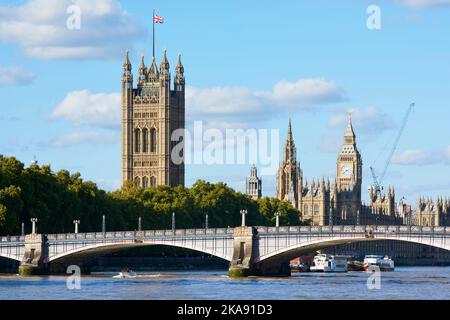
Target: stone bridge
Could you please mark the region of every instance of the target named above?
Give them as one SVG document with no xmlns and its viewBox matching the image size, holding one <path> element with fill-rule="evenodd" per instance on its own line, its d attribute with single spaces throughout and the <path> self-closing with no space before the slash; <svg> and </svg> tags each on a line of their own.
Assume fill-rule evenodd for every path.
<svg viewBox="0 0 450 320">
<path fill-rule="evenodd" d="M 367 241 L 388 240 L 405 241 L 450 250 L 450 227 L 386 226 L 302 226 L 300 227 L 243 227 L 219 229 L 194 229 L 166 230 L 65 234 L 32 234 L 24 236 L 0 237 L 0 256 L 19 261 L 20 265 L 19 271 L 24 274 L 48 273 L 58 269 L 62 270 L 72 264 L 77 264 L 91 258 L 133 247 L 155 245 L 173 246 L 198 251 L 221 258 L 230 262 L 230 276 L 264 275 L 290 275 L 289 264 L 290 260 L 303 254 L 342 244 Z"/>
</svg>

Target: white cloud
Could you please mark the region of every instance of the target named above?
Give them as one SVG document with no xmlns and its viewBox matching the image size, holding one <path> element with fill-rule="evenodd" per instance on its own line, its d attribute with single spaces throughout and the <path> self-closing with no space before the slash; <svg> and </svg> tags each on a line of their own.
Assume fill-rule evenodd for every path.
<svg viewBox="0 0 450 320">
<path fill-rule="evenodd" d="M 307 108 L 319 104 L 324 104 L 334 102 L 338 102 L 346 100 L 344 90 L 333 82 L 322 78 L 318 78 L 314 79 L 302 79 L 296 82 L 281 81 L 275 84 L 271 92 L 264 92 L 260 95 L 269 99 L 278 105 L 282 105 L 291 106 L 299 108 Z"/>
<path fill-rule="evenodd" d="M 85 143 L 94 144 L 106 144 L 118 142 L 120 141 L 120 135 L 116 132 L 76 132 L 64 135 L 63 135 L 54 139 L 50 142 L 50 146 L 54 148 L 62 148 L 71 146 Z"/>
<path fill-rule="evenodd" d="M 0 85 L 27 85 L 32 83 L 36 76 L 36 73 L 20 67 L 10 66 L 12 67 L 0 67 Z"/>
<path fill-rule="evenodd" d="M 352 121 L 357 131 L 365 135 L 379 134 L 381 132 L 385 130 L 392 129 L 394 126 L 394 124 L 387 114 L 384 113 L 375 107 L 368 107 L 366 108 L 349 108 L 346 112 L 342 112 L 333 116 L 329 122 L 330 127 L 334 128 L 338 128 L 344 127 L 347 121 L 349 113 L 351 113 Z"/>
<path fill-rule="evenodd" d="M 428 152 L 421 149 L 413 149 L 411 150 L 407 150 L 398 155 L 394 156 L 392 161 L 394 164 L 411 166 L 412 165 L 423 166 L 437 164 L 443 160 L 442 154 L 438 153 Z"/>
<path fill-rule="evenodd" d="M 186 98 L 187 112 L 192 116 L 202 115 L 206 114 L 213 115 L 223 115 L 241 113 L 251 113 L 260 111 L 263 106 L 263 101 L 253 92 L 247 88 L 237 87 L 224 87 L 206 88 L 202 89 L 191 87 L 186 87 Z"/>
<path fill-rule="evenodd" d="M 121 123 L 120 116 L 120 111 L 121 95 L 117 93 L 113 93 L 109 94 L 105 93 L 99 93 L 95 94 L 85 90 L 79 91 L 70 92 L 56 108 L 53 112 L 51 116 L 53 119 L 64 118 L 77 125 L 89 125 L 110 128 L 119 128 Z"/>
<path fill-rule="evenodd" d="M 105 58 L 116 57 L 124 51 L 132 39 L 143 33 L 143 29 L 135 23 L 129 15 L 120 5 L 117 0 L 29 0 L 19 6 L 0 6 L 0 41 L 18 44 L 24 51 L 27 56 L 40 59 L 66 59 L 89 58 Z M 67 21 L 71 14 L 66 11 L 72 5 L 78 6 L 81 11 L 81 22 L 80 29 L 71 30 L 67 26 Z"/>
<path fill-rule="evenodd" d="M 418 8 L 422 7 L 441 6 L 446 5 L 450 5 L 450 0 L 398 0 L 398 2 L 402 5 L 409 7 Z"/>
<path fill-rule="evenodd" d="M 201 88 L 187 87 L 186 92 L 186 109 L 188 118 L 194 120 L 213 120 L 219 117 L 226 123 L 234 122 L 243 123 L 250 121 L 252 122 L 270 119 L 275 115 L 282 115 L 289 112 L 314 110 L 318 105 L 346 101 L 345 91 L 333 82 L 322 78 L 315 79 L 303 79 L 296 82 L 281 81 L 275 84 L 271 90 L 267 91 L 253 91 L 245 87 L 229 87 Z"/>
</svg>

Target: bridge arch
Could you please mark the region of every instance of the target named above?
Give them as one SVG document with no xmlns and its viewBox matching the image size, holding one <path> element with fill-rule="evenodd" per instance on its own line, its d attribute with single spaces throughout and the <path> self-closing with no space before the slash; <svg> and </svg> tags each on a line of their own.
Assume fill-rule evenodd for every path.
<svg viewBox="0 0 450 320">
<path fill-rule="evenodd" d="M 387 240 L 412 243 L 434 247 L 450 251 L 450 244 L 448 240 L 432 240 L 429 238 L 424 238 L 419 236 L 405 237 L 382 236 L 378 236 L 375 238 L 357 237 L 353 238 L 332 237 L 324 238 L 313 238 L 290 245 L 277 248 L 279 249 L 266 252 L 255 258 L 254 263 L 260 263 L 264 264 L 273 262 L 274 261 L 289 261 L 301 255 L 339 245 L 347 244 L 351 244 L 372 241 L 378 241 Z"/>
<path fill-rule="evenodd" d="M 19 257 L 15 255 L 3 253 L 0 252 L 0 257 L 5 259 L 12 260 L 19 262 L 21 262 L 21 257 Z"/>
<path fill-rule="evenodd" d="M 133 242 L 125 243 L 121 242 L 119 243 L 110 242 L 112 243 L 94 243 L 78 247 L 55 254 L 50 253 L 48 258 L 46 259 L 45 263 L 55 264 L 63 262 L 66 260 L 72 260 L 77 259 L 81 260 L 99 257 L 108 254 L 117 252 L 123 250 L 140 247 L 155 246 L 164 246 L 185 249 L 207 254 L 227 261 L 231 260 L 231 254 L 221 250 L 219 251 L 212 250 L 208 248 L 202 248 L 195 246 L 170 243 L 163 241 L 155 241 L 144 241 L 140 243 Z"/>
</svg>

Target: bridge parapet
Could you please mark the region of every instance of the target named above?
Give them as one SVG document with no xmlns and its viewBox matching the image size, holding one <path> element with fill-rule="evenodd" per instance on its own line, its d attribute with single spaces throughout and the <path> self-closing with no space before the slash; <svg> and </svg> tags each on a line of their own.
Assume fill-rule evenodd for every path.
<svg viewBox="0 0 450 320">
<path fill-rule="evenodd" d="M 209 229 L 178 229 L 173 232 L 173 230 L 149 230 L 141 231 L 142 237 L 179 237 L 203 235 L 215 236 L 218 235 L 233 235 L 233 229 L 221 228 L 211 228 Z M 48 241 L 85 240 L 108 239 L 133 239 L 138 231 L 118 231 L 114 232 L 108 232 L 104 233 L 100 232 L 92 233 L 80 233 L 76 234 L 72 233 L 62 234 L 51 234 L 47 235 Z M 1 237 L 0 240 L 6 242 L 11 242 L 20 239 L 20 241 L 24 241 L 24 237 Z"/>
<path fill-rule="evenodd" d="M 0 242 L 23 242 L 25 241 L 25 237 L 23 236 L 2 236 L 4 237 L 0 237 Z"/>
<path fill-rule="evenodd" d="M 433 227 L 411 226 L 332 226 L 334 227 L 326 226 L 321 226 L 279 227 L 280 228 L 260 226 L 256 228 L 258 234 L 293 234 L 297 233 L 304 234 L 333 233 L 360 233 L 371 232 L 379 234 L 402 233 L 432 234 L 435 233 L 450 234 L 450 227 Z"/>
<path fill-rule="evenodd" d="M 413 226 L 320 226 L 291 226 L 277 227 L 257 226 L 256 229 L 258 234 L 275 233 L 303 233 L 301 234 L 316 233 L 343 232 L 345 233 L 356 232 L 365 232 L 369 230 L 375 233 L 422 233 L 426 234 L 433 233 L 437 233 L 450 234 L 450 227 L 435 227 Z M 233 235 L 234 228 L 213 228 L 203 229 L 177 229 L 174 234 L 172 230 L 146 230 L 141 232 L 144 237 L 171 237 L 203 235 Z M 48 240 L 72 240 L 101 239 L 134 238 L 136 231 L 118 231 L 102 233 L 103 232 L 84 233 L 48 234 L 46 236 Z M 0 236 L 0 243 L 11 242 L 25 242 L 25 236 Z"/>
</svg>

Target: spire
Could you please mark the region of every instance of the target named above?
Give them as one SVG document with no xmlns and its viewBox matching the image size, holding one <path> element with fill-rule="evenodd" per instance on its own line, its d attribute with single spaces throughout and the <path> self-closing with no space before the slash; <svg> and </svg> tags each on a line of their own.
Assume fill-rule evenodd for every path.
<svg viewBox="0 0 450 320">
<path fill-rule="evenodd" d="M 123 66 L 123 76 L 127 76 L 131 75 L 132 66 L 131 63 L 129 59 L 129 50 L 127 49 L 126 48 L 125 55 Z"/>
<path fill-rule="evenodd" d="M 257 168 L 255 164 L 254 163 L 251 169 L 251 177 L 257 177 Z"/>
<path fill-rule="evenodd" d="M 178 57 L 178 62 L 176 68 L 176 75 L 174 80 L 175 88 L 176 91 L 184 91 L 185 80 L 184 73 L 184 69 L 183 65 L 181 61 L 181 52 Z"/>
<path fill-rule="evenodd" d="M 184 74 L 184 69 L 183 65 L 181 61 L 181 52 L 178 56 L 178 62 L 176 68 L 176 73 L 178 74 L 182 74 L 180 75 Z"/>
<path fill-rule="evenodd" d="M 139 68 L 139 80 L 138 78 L 139 83 L 144 82 L 146 81 L 147 73 L 147 67 L 145 66 L 144 55 L 142 55 L 141 62 L 141 64 Z"/>
<path fill-rule="evenodd" d="M 288 129 L 288 140 L 293 141 L 292 130 L 291 119 L 289 116 Z"/>
<path fill-rule="evenodd" d="M 284 161 L 286 162 L 290 161 L 292 163 L 296 163 L 296 149 L 295 144 L 293 138 L 292 131 L 291 120 L 289 117 L 288 130 L 288 134 L 286 142 L 284 148 Z"/>
<path fill-rule="evenodd" d="M 169 63 L 167 59 L 166 50 L 164 50 L 163 58 L 160 65 L 160 73 L 163 74 L 167 74 L 170 68 L 170 67 Z"/>
<path fill-rule="evenodd" d="M 155 57 L 152 58 L 152 63 L 149 70 L 148 77 L 151 81 L 155 81 L 158 80 L 159 76 L 159 74 L 155 59 Z"/>
<path fill-rule="evenodd" d="M 125 54 L 124 66 L 127 65 L 131 65 L 129 58 L 129 51 L 130 50 L 126 49 Z"/>
<path fill-rule="evenodd" d="M 355 135 L 353 127 L 352 122 L 351 114 L 349 114 L 349 117 L 345 134 L 344 136 L 345 144 L 352 144 L 352 145 L 356 144 L 356 135 Z"/>
</svg>

